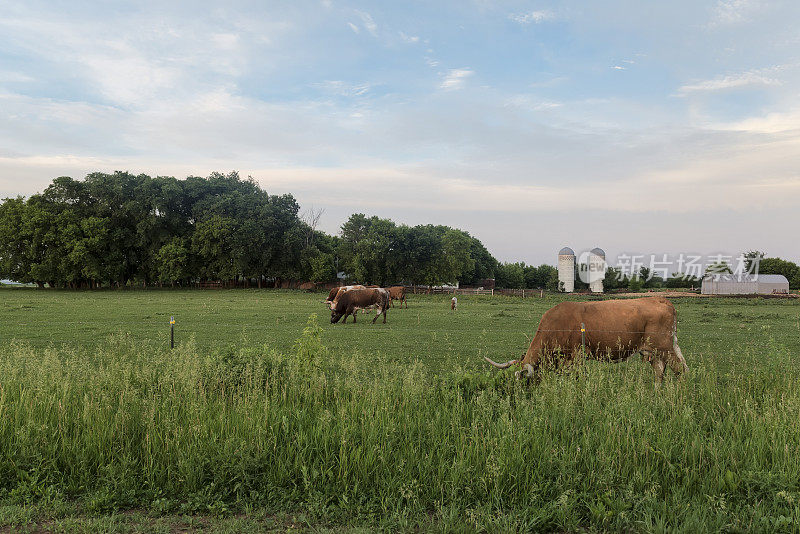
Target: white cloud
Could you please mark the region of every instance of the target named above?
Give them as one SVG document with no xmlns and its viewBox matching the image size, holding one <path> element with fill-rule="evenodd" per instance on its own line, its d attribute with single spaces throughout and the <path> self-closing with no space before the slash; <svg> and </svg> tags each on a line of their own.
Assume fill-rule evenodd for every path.
<svg viewBox="0 0 800 534">
<path fill-rule="evenodd" d="M 544 111 L 553 110 L 562 107 L 562 103 L 553 101 L 543 100 L 527 95 L 518 95 L 508 99 L 505 105 L 507 107 L 516 107 L 532 111 Z"/>
<path fill-rule="evenodd" d="M 750 14 L 760 9 L 761 5 L 758 0 L 718 0 L 712 12 L 710 25 L 713 27 L 734 24 L 745 21 Z"/>
<path fill-rule="evenodd" d="M 419 37 L 417 36 L 412 36 L 400 31 L 399 34 L 402 40 L 407 43 L 415 43 L 419 42 Z"/>
<path fill-rule="evenodd" d="M 753 117 L 738 121 L 711 125 L 716 129 L 724 130 L 766 134 L 775 134 L 793 132 L 800 132 L 800 108 L 787 111 L 770 113 L 762 117 Z"/>
<path fill-rule="evenodd" d="M 6 82 L 9 83 L 22 83 L 27 82 L 34 81 L 34 78 L 26 74 L 16 71 L 0 70 L 0 83 Z"/>
<path fill-rule="evenodd" d="M 449 70 L 444 79 L 440 84 L 440 88 L 447 90 L 456 90 L 461 88 L 464 86 L 466 79 L 474 75 L 474 71 L 468 68 L 463 68 L 459 69 L 453 69 Z"/>
<path fill-rule="evenodd" d="M 513 14 L 509 15 L 509 19 L 517 23 L 525 25 L 533 23 L 537 24 L 553 18 L 553 14 L 551 12 L 543 11 L 530 11 L 532 12 Z"/>
<path fill-rule="evenodd" d="M 364 26 L 369 33 L 376 37 L 377 37 L 377 25 L 370 14 L 359 10 L 355 10 L 355 12 L 361 19 Z"/>
<path fill-rule="evenodd" d="M 222 50 L 226 50 L 228 51 L 237 49 L 239 42 L 239 36 L 235 34 L 229 33 L 217 33 L 212 35 L 212 39 L 217 46 Z"/>
<path fill-rule="evenodd" d="M 370 84 L 354 84 L 338 80 L 327 80 L 323 82 L 314 84 L 313 86 L 323 89 L 327 92 L 341 96 L 346 96 L 350 97 L 355 96 L 361 96 L 367 93 L 371 88 Z"/>
<path fill-rule="evenodd" d="M 617 65 L 611 67 L 616 70 L 626 70 L 626 67 L 621 66 Z"/>
<path fill-rule="evenodd" d="M 548 79 L 544 79 L 540 81 L 534 82 L 528 85 L 531 88 L 544 88 L 553 87 L 567 82 L 570 78 L 563 76 L 553 76 Z"/>
<path fill-rule="evenodd" d="M 695 92 L 708 92 L 719 91 L 734 88 L 757 85 L 766 86 L 772 86 L 781 85 L 780 81 L 774 78 L 767 77 L 757 72 L 751 71 L 735 75 L 730 75 L 709 80 L 701 81 L 685 85 L 679 88 L 678 95 L 683 96 Z"/>
<path fill-rule="evenodd" d="M 354 33 L 358 34 L 360 33 L 360 29 L 356 25 L 351 22 L 348 22 L 347 24 Z"/>
</svg>

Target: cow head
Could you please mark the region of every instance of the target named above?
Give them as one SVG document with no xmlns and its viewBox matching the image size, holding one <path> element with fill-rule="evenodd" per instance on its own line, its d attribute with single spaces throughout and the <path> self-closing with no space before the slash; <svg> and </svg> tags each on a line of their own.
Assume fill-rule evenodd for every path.
<svg viewBox="0 0 800 534">
<path fill-rule="evenodd" d="M 518 379 L 531 379 L 533 376 L 536 370 L 532 364 L 528 363 L 522 363 L 522 369 L 515 372 L 515 377 Z M 493 366 L 500 369 L 504 369 L 516 364 L 520 363 L 524 360 L 511 360 L 504 363 L 497 363 L 487 357 L 483 358 Z"/>
<path fill-rule="evenodd" d="M 341 312 L 337 311 L 337 309 L 332 306 L 331 309 L 331 323 L 333 324 L 338 323 L 338 322 L 344 314 Z"/>
<path fill-rule="evenodd" d="M 525 363 L 522 369 L 515 372 L 515 377 L 518 379 L 524 379 L 522 378 L 531 379 L 533 376 L 535 371 L 533 366 L 529 363 Z"/>
</svg>

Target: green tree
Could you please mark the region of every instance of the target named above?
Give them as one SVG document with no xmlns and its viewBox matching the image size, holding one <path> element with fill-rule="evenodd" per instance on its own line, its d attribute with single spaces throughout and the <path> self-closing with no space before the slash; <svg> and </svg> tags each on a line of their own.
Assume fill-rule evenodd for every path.
<svg viewBox="0 0 800 534">
<path fill-rule="evenodd" d="M 761 274 L 779 274 L 785 276 L 789 282 L 791 289 L 800 289 L 800 266 L 790 261 L 779 258 L 763 258 L 760 263 L 758 273 Z"/>
<path fill-rule="evenodd" d="M 606 270 L 603 282 L 604 291 L 609 291 L 623 287 L 625 287 L 625 282 L 620 268 L 618 267 L 608 266 Z"/>
<path fill-rule="evenodd" d="M 159 249 L 156 259 L 158 270 L 158 277 L 161 282 L 170 283 L 173 287 L 176 283 L 188 278 L 189 251 L 184 238 L 178 237 L 173 237 Z"/>
<path fill-rule="evenodd" d="M 495 281 L 496 287 L 513 289 L 525 287 L 525 267 L 524 263 L 500 263 L 497 268 Z"/>
<path fill-rule="evenodd" d="M 230 280 L 236 277 L 237 273 L 233 255 L 233 245 L 235 229 L 235 224 L 233 220 L 219 215 L 211 215 L 206 219 L 197 223 L 191 242 L 192 252 L 198 260 L 200 278 L 208 280 Z"/>
<path fill-rule="evenodd" d="M 705 275 L 731 274 L 732 270 L 729 264 L 723 261 L 719 261 L 708 265 L 705 270 Z"/>
</svg>

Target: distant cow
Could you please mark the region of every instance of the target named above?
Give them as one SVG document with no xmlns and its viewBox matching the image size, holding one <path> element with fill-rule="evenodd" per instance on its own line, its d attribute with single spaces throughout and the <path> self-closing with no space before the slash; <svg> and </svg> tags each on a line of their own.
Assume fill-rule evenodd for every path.
<svg viewBox="0 0 800 534">
<path fill-rule="evenodd" d="M 518 363 L 522 368 L 516 376 L 530 378 L 548 356 L 556 366 L 575 360 L 580 356 L 582 348 L 581 324 L 585 324 L 585 337 L 586 357 L 597 360 L 615 362 L 623 361 L 638 353 L 652 365 L 657 385 L 661 383 L 665 369 L 668 365 L 677 377 L 689 370 L 677 342 L 677 318 L 674 306 L 667 299 L 656 297 L 625 300 L 615 300 L 588 302 L 565 301 L 548 310 L 542 317 L 535 336 L 523 358 L 499 364 L 485 358 L 491 364 L 499 368 L 506 368 Z"/>
<path fill-rule="evenodd" d="M 389 293 L 386 289 L 378 288 L 365 288 L 361 289 L 353 289 L 345 291 L 338 295 L 331 309 L 331 323 L 336 323 L 344 316 L 343 324 L 349 315 L 353 315 L 353 322 L 356 323 L 356 312 L 359 310 L 375 308 L 377 312 L 372 322 L 373 324 L 382 313 L 384 325 L 386 322 L 387 313 L 389 306 Z"/>
<path fill-rule="evenodd" d="M 405 295 L 405 286 L 392 286 L 387 288 L 389 292 L 390 297 L 390 301 L 398 300 L 400 303 L 400 308 L 405 302 L 405 306 L 407 309 L 407 303 Z"/>
</svg>

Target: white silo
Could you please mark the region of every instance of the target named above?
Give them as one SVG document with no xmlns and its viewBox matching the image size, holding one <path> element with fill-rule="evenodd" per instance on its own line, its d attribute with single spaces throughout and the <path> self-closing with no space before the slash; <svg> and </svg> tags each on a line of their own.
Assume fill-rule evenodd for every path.
<svg viewBox="0 0 800 534">
<path fill-rule="evenodd" d="M 575 270 L 575 255 L 573 250 L 569 247 L 565 247 L 558 252 L 558 272 L 559 288 L 566 292 L 574 292 Z"/>
<path fill-rule="evenodd" d="M 605 254 L 603 250 L 599 248 L 595 248 L 590 251 L 588 258 L 588 278 L 589 287 L 591 292 L 602 293 L 604 290 L 603 284 L 606 270 L 606 265 Z"/>
</svg>

